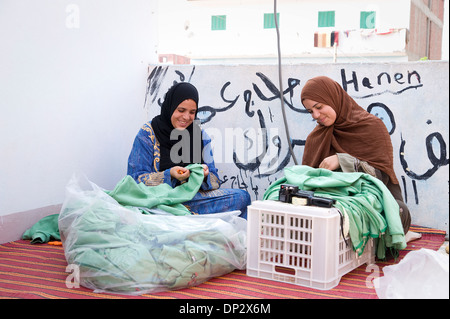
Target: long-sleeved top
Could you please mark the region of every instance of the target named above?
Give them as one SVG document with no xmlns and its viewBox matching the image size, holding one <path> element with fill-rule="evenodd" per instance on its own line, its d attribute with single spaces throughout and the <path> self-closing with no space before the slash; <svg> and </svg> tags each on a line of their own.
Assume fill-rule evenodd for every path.
<svg viewBox="0 0 450 319">
<path fill-rule="evenodd" d="M 192 199 L 183 203 L 192 213 L 199 214 L 209 214 L 237 210 L 241 211 L 241 217 L 246 218 L 247 214 L 247 206 L 251 204 L 251 199 L 249 194 L 245 190 L 237 189 L 220 189 L 218 170 L 215 166 L 210 138 L 206 132 L 202 129 L 203 153 L 203 160 L 209 169 L 209 173 L 204 179 L 199 191 Z M 161 159 L 160 146 L 150 122 L 145 123 L 136 136 L 128 161 L 128 174 L 138 183 L 142 183 L 148 186 L 156 186 L 164 183 L 169 185 L 174 188 L 180 185 L 179 181 L 171 177 L 170 172 L 170 168 L 160 172 L 160 161 Z"/>
<path fill-rule="evenodd" d="M 178 185 L 179 181 L 170 177 L 170 168 L 160 172 L 160 160 L 161 156 L 160 149 L 160 145 L 158 141 L 151 125 L 151 120 L 140 129 L 136 137 L 130 154 L 128 160 L 128 170 L 127 174 L 131 176 L 139 183 L 141 182 L 148 186 L 153 186 L 165 183 L 173 187 Z M 201 187 L 202 190 L 210 190 L 219 188 L 219 181 L 218 172 L 214 162 L 210 138 L 206 132 L 202 129 L 202 139 L 204 147 L 203 158 L 206 165 L 208 165 L 209 173 Z"/>
</svg>

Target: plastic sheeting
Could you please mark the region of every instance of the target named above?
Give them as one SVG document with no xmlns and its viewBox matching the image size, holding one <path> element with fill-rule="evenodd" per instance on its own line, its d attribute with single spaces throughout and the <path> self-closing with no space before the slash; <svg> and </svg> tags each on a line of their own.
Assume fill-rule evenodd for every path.
<svg viewBox="0 0 450 319">
<path fill-rule="evenodd" d="M 433 250 L 423 248 L 419 250 L 409 252 L 398 264 L 384 267 L 383 270 L 384 276 L 373 280 L 377 294 L 380 299 L 449 299 L 449 257 Z"/>
<path fill-rule="evenodd" d="M 244 269 L 246 265 L 246 231 L 247 221 L 239 217 L 240 211 L 210 215 L 175 216 L 157 209 L 146 209 L 146 213 L 150 212 L 153 214 L 142 214 L 140 209 L 120 205 L 102 189 L 93 183 L 74 177 L 69 183 L 66 190 L 66 196 L 59 218 L 59 227 L 68 264 L 78 268 L 80 284 L 97 292 L 107 292 L 125 294 L 138 294 L 158 292 L 195 286 L 213 277 L 220 276 L 236 269 Z"/>
</svg>

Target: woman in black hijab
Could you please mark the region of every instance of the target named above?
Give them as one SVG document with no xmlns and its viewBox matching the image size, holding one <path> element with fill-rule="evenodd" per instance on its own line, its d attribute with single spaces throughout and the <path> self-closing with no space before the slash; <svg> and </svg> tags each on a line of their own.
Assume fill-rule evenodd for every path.
<svg viewBox="0 0 450 319">
<path fill-rule="evenodd" d="M 160 114 L 144 125 L 137 134 L 128 161 L 128 175 L 132 176 L 137 183 L 143 183 L 148 186 L 153 186 L 166 183 L 174 188 L 189 178 L 191 172 L 185 167 L 195 163 L 202 164 L 205 178 L 199 192 L 189 202 L 183 203 L 194 213 L 203 214 L 223 212 L 235 210 L 241 210 L 242 214 L 239 216 L 246 218 L 247 212 L 247 207 L 251 202 L 249 194 L 245 190 L 233 189 L 219 189 L 220 186 L 218 172 L 215 166 L 211 146 L 211 140 L 205 131 L 203 131 L 195 120 L 198 108 L 199 96 L 197 89 L 191 83 L 181 82 L 172 86 L 165 95 Z"/>
<path fill-rule="evenodd" d="M 172 86 L 166 94 L 161 110 L 161 114 L 153 118 L 152 125 L 155 135 L 160 144 L 161 157 L 160 162 L 160 170 L 171 168 L 171 176 L 181 181 L 187 178 L 184 173 L 189 173 L 184 167 L 190 164 L 197 163 L 203 163 L 201 156 L 203 148 L 203 144 L 201 140 L 201 130 L 198 124 L 194 122 L 197 114 L 198 106 L 198 90 L 191 84 L 182 82 Z M 178 173 L 183 171 L 183 175 Z"/>
</svg>

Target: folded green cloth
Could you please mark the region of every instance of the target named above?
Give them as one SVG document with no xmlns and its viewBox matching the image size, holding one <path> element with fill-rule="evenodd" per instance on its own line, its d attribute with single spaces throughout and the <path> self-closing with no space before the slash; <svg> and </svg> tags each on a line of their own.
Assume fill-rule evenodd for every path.
<svg viewBox="0 0 450 319">
<path fill-rule="evenodd" d="M 54 214 L 45 217 L 41 219 L 30 228 L 25 231 L 21 239 L 27 240 L 31 240 L 31 244 L 40 243 L 45 243 L 51 240 L 61 240 L 58 225 L 58 218 L 59 214 Z"/>
<path fill-rule="evenodd" d="M 107 194 L 113 198 L 120 204 L 124 206 L 128 206 L 148 208 L 156 208 L 161 209 L 174 215 L 187 215 L 191 214 L 187 208 L 181 203 L 191 200 L 196 194 L 200 188 L 204 178 L 203 167 L 199 164 L 191 164 L 186 167 L 190 172 L 190 177 L 186 182 L 174 188 L 165 183 L 155 186 L 148 187 L 143 183 L 136 183 L 132 177 L 128 175 L 120 181 L 112 191 L 107 191 Z"/>
<path fill-rule="evenodd" d="M 362 253 L 369 236 L 375 238 L 379 238 L 377 253 L 378 258 L 384 259 L 386 247 L 396 250 L 404 249 L 406 245 L 403 228 L 400 218 L 398 204 L 388 189 L 379 179 L 363 173 L 350 173 L 336 172 L 324 169 L 317 169 L 307 166 L 299 165 L 284 169 L 285 175 L 269 186 L 264 195 L 263 199 L 277 200 L 281 183 L 293 184 L 304 190 L 313 190 L 316 196 L 328 197 L 336 200 L 335 206 L 342 211 L 347 213 L 350 225 L 349 234 L 355 251 Z"/>
<path fill-rule="evenodd" d="M 67 263 L 79 266 L 80 284 L 97 292 L 109 292 L 131 294 L 138 294 L 190 287 L 209 279 L 232 271 L 237 268 L 244 269 L 246 262 L 246 221 L 235 214 L 192 215 L 181 203 L 191 199 L 197 192 L 203 181 L 203 169 L 201 165 L 195 164 L 186 167 L 191 171 L 189 180 L 175 188 L 165 184 L 154 186 L 146 186 L 142 183 L 138 184 L 129 176 L 120 181 L 112 191 L 105 191 L 96 186 L 83 190 L 75 180 L 68 186 L 65 200 L 59 218 L 59 225 Z M 163 210 L 173 214 L 142 214 L 143 207 L 150 211 Z"/>
<path fill-rule="evenodd" d="M 192 199 L 198 191 L 204 178 L 202 165 L 198 164 L 192 164 L 186 167 L 190 170 L 190 176 L 188 181 L 177 187 L 173 188 L 167 184 L 163 184 L 151 187 L 147 186 L 142 183 L 137 184 L 132 177 L 128 175 L 121 180 L 112 191 L 106 191 L 106 193 L 116 200 L 120 204 L 124 206 L 128 206 L 148 208 L 158 208 L 174 215 L 190 215 L 189 210 L 181 203 Z M 55 214 L 43 218 L 40 220 L 23 234 L 22 239 L 26 240 L 31 239 L 31 243 L 45 243 L 51 240 L 60 240 L 60 235 L 58 225 L 58 218 L 59 214 Z M 99 224 L 95 227 L 101 227 Z"/>
</svg>

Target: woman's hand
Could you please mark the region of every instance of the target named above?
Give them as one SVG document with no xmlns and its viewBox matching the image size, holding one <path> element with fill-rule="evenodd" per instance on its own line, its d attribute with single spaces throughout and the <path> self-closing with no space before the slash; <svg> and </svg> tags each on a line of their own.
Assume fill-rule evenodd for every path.
<svg viewBox="0 0 450 319">
<path fill-rule="evenodd" d="M 171 177 L 176 179 L 180 181 L 180 182 L 185 180 L 189 178 L 190 174 L 190 171 L 184 167 L 180 166 L 175 166 L 170 169 L 170 173 Z"/>
<path fill-rule="evenodd" d="M 322 168 L 327 169 L 333 171 L 339 168 L 339 159 L 337 155 L 333 155 L 326 158 L 320 163 L 319 168 Z"/>
<path fill-rule="evenodd" d="M 202 164 L 203 168 L 204 175 L 205 179 L 208 175 L 209 173 L 209 168 L 206 164 Z"/>
</svg>

